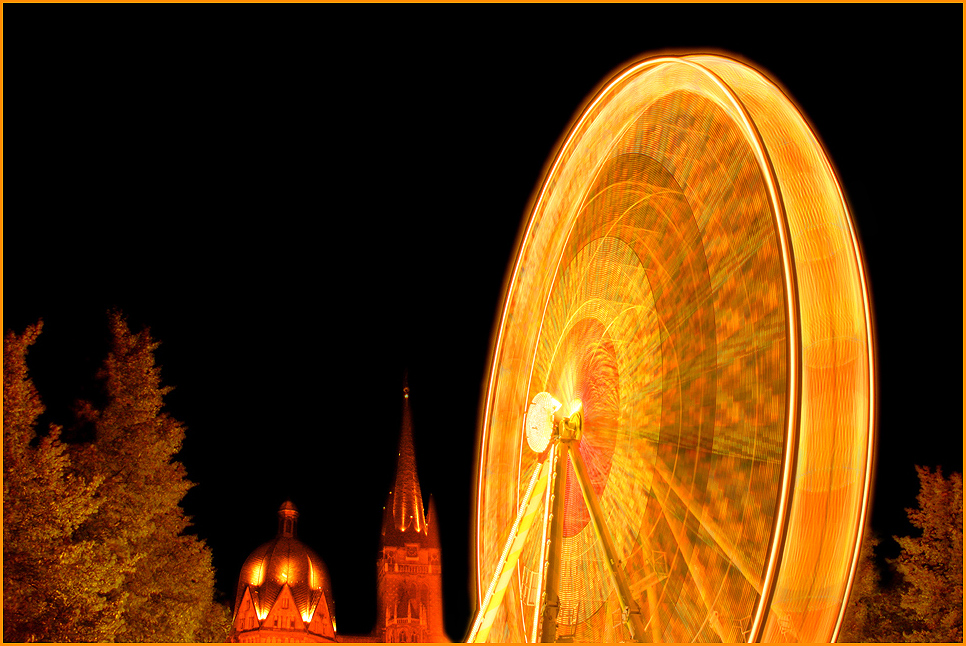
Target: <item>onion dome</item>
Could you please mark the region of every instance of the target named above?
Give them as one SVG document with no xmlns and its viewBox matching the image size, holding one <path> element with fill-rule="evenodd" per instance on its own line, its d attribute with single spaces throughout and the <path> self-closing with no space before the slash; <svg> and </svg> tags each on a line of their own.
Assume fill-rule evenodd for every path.
<svg viewBox="0 0 966 646">
<path fill-rule="evenodd" d="M 278 534 L 274 539 L 262 545 L 252 552 L 243 565 L 238 583 L 235 602 L 236 613 L 248 589 L 259 620 L 267 617 L 287 586 L 290 591 L 290 595 L 303 621 L 309 624 L 318 613 L 329 615 L 334 625 L 334 608 L 331 593 L 331 583 L 326 567 L 321 559 L 313 550 L 297 539 L 297 521 L 299 514 L 294 504 L 287 500 L 278 510 Z"/>
</svg>

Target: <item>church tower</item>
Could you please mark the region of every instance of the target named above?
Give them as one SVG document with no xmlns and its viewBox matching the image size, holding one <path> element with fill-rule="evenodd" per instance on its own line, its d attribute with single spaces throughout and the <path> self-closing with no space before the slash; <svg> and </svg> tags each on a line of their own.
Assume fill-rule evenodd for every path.
<svg viewBox="0 0 966 646">
<path fill-rule="evenodd" d="M 403 388 L 403 417 L 395 479 L 385 507 L 380 552 L 377 562 L 377 623 L 372 636 L 381 642 L 449 642 L 443 628 L 442 585 L 439 542 L 435 508 L 431 498 L 428 516 L 424 511 L 422 495 L 417 474 L 409 402 L 409 385 Z"/>
</svg>

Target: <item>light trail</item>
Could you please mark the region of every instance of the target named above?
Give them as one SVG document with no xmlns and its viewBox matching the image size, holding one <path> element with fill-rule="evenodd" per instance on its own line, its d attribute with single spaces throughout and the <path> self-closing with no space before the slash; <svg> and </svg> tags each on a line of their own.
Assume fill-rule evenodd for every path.
<svg viewBox="0 0 966 646">
<path fill-rule="evenodd" d="M 602 86 L 565 133 L 533 201 L 506 284 L 506 296 L 493 338 L 492 357 L 480 419 L 476 503 L 476 585 L 481 594 L 485 573 L 506 566 L 496 549 L 522 494 L 524 410 L 535 392 L 549 392 L 564 402 L 580 397 L 586 416 L 586 436 L 589 473 L 580 477 L 581 491 L 591 482 L 599 508 L 588 513 L 601 542 L 611 535 L 610 553 L 633 554 L 640 546 L 669 555 L 667 578 L 653 582 L 643 562 L 627 566 L 628 588 L 646 596 L 649 637 L 688 642 L 710 627 L 719 638 L 830 640 L 838 635 L 855 572 L 869 504 L 874 458 L 876 387 L 872 313 L 859 242 L 834 168 L 800 111 L 773 82 L 749 66 L 719 55 L 659 56 L 631 65 Z M 589 541 L 566 551 L 566 621 L 576 640 L 618 640 L 617 630 L 589 618 L 627 611 L 627 592 L 601 599 L 602 568 Z M 533 609 L 520 573 L 508 580 L 516 595 L 502 630 L 514 641 L 534 641 L 539 629 L 540 597 L 558 584 L 536 576 L 537 601 Z M 542 542 L 520 552 L 521 566 L 537 574 L 562 549 L 544 529 L 531 538 Z M 664 601 L 669 584 L 691 580 L 695 597 Z M 571 504 L 564 511 L 572 527 L 587 521 L 585 506 Z M 677 518 L 654 493 L 664 488 L 689 519 Z"/>
</svg>

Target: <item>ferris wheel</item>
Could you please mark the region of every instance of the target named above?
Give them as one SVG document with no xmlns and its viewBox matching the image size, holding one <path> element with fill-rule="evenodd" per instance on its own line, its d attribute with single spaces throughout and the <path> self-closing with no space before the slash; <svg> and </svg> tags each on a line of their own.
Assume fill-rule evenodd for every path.
<svg viewBox="0 0 966 646">
<path fill-rule="evenodd" d="M 630 66 L 602 87 L 565 136 L 532 205 L 507 282 L 505 303 L 497 325 L 479 430 L 475 546 L 479 608 L 468 641 L 638 641 L 675 642 L 833 641 L 838 633 L 855 570 L 869 501 L 874 441 L 875 371 L 870 304 L 859 244 L 843 194 L 822 145 L 792 101 L 767 77 L 741 62 L 714 54 L 652 57 Z"/>
</svg>

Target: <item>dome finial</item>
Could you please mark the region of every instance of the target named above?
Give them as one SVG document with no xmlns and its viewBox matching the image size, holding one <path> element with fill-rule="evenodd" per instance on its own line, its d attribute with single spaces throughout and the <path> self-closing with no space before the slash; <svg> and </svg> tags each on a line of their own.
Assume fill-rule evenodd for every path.
<svg viewBox="0 0 966 646">
<path fill-rule="evenodd" d="M 299 513 L 295 505 L 287 499 L 280 507 L 278 511 L 279 525 L 278 536 L 296 538 L 296 526 Z"/>
</svg>

